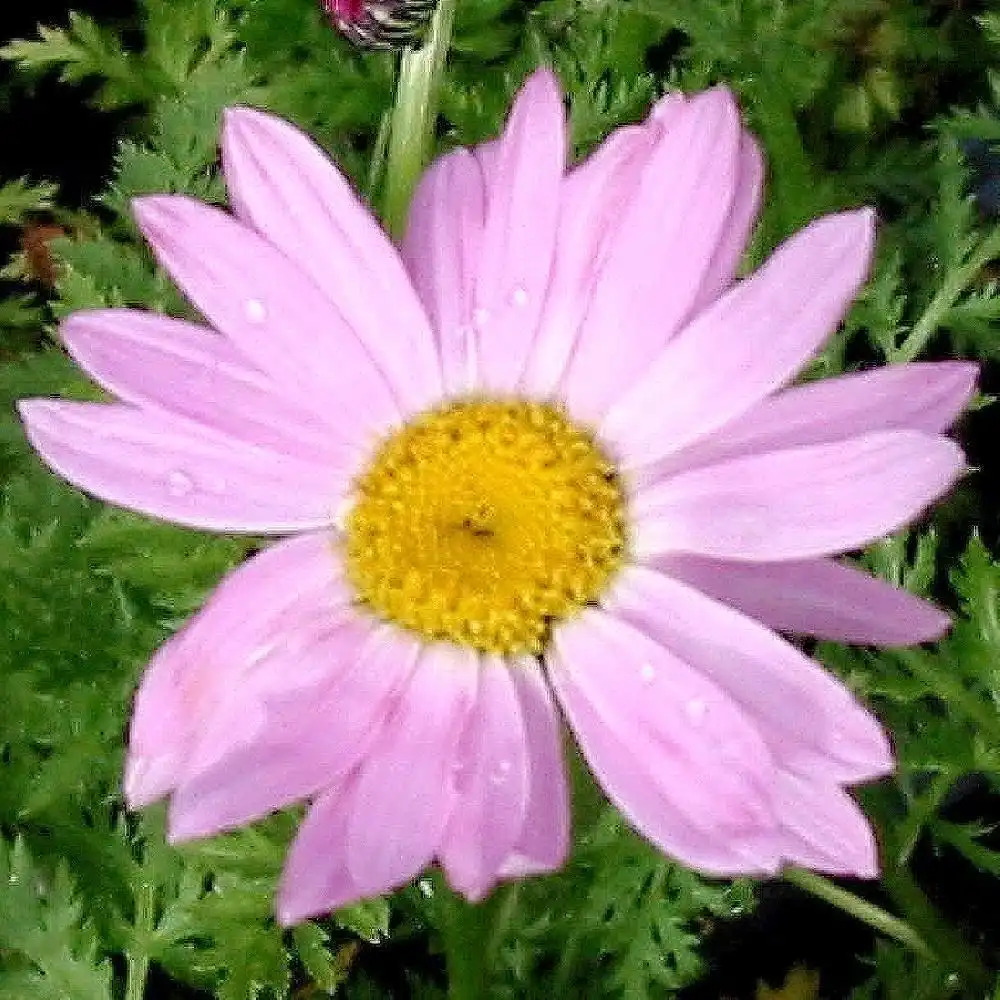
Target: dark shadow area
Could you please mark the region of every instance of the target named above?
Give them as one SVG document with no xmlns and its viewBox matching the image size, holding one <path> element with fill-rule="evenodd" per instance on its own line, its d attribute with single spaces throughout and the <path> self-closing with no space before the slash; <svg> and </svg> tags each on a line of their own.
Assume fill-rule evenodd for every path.
<svg viewBox="0 0 1000 1000">
<path fill-rule="evenodd" d="M 113 160 L 119 123 L 117 117 L 97 110 L 88 103 L 93 88 L 61 84 L 53 73 L 32 80 L 14 71 L 9 63 L 0 63 L 0 128 L 4 137 L 0 149 L 0 178 L 9 179 L 26 176 L 34 180 L 53 180 L 60 186 L 63 205 L 79 205 L 102 188 Z M 38 0 L 32 3 L 6 3 L 0 11 L 0 44 L 5 45 L 14 38 L 37 38 L 37 24 L 65 27 L 69 8 L 102 19 L 124 19 L 134 12 L 132 0 L 86 0 L 70 5 L 56 0 Z"/>
</svg>

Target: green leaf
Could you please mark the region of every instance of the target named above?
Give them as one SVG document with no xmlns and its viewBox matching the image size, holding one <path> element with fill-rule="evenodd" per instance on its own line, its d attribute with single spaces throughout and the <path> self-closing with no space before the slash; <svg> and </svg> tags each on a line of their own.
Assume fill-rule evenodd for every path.
<svg viewBox="0 0 1000 1000">
<path fill-rule="evenodd" d="M 376 944 L 388 937 L 390 912 L 388 900 L 380 897 L 363 901 L 337 911 L 331 917 L 337 926 L 350 931 L 368 943 Z"/>
<path fill-rule="evenodd" d="M 116 33 L 99 25 L 86 15 L 70 11 L 68 17 L 69 23 L 66 29 L 40 26 L 38 40 L 17 39 L 0 49 L 0 59 L 12 60 L 22 71 L 37 72 L 56 71 L 63 82 L 76 83 L 99 76 L 104 82 L 97 98 L 101 106 L 109 109 L 122 107 L 141 102 L 148 94 L 150 85 L 143 65 L 124 46 Z"/>
<path fill-rule="evenodd" d="M 100 943 L 93 929 L 83 918 L 72 880 L 65 866 L 59 866 L 52 875 L 35 866 L 23 841 L 0 842 L 0 990 L 11 991 L 15 981 L 25 991 L 23 995 L 48 1000 L 109 1000 L 113 997 L 111 964 L 103 957 Z M 8 968 L 13 968 L 14 978 L 8 980 Z"/>
<path fill-rule="evenodd" d="M 0 184 L 0 225 L 20 225 L 30 215 L 47 211 L 52 208 L 57 189 L 56 185 L 50 183 L 30 184 L 25 178 Z"/>
<path fill-rule="evenodd" d="M 980 838 L 992 833 L 992 829 L 974 829 L 969 827 L 938 820 L 933 823 L 931 829 L 935 839 L 956 849 L 978 868 L 995 877 L 1000 878 L 1000 851 L 991 849 L 980 842 Z"/>
<path fill-rule="evenodd" d="M 325 931 L 315 923 L 307 922 L 293 928 L 292 935 L 297 955 L 318 989 L 329 995 L 333 995 L 348 980 L 350 966 L 358 949 L 357 943 L 350 943 L 340 948 L 334 954 L 328 949 L 329 937 Z"/>
</svg>

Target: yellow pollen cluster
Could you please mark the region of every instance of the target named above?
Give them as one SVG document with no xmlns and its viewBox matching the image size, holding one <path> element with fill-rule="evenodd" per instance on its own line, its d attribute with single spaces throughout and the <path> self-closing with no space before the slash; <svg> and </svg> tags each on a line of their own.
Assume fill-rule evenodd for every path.
<svg viewBox="0 0 1000 1000">
<path fill-rule="evenodd" d="M 538 654 L 544 648 L 553 622 L 596 600 L 623 561 L 626 541 L 624 493 L 617 472 L 589 433 L 573 424 L 559 408 L 542 402 L 474 400 L 459 401 L 418 417 L 385 441 L 355 486 L 355 502 L 347 518 L 344 536 L 347 574 L 361 603 L 378 615 L 429 639 L 449 641 L 500 654 Z"/>
</svg>

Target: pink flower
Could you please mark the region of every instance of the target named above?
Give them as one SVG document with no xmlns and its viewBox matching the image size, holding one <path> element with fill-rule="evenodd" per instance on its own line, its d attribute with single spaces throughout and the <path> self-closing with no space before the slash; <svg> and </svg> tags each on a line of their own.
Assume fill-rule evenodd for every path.
<svg viewBox="0 0 1000 1000">
<path fill-rule="evenodd" d="M 233 215 L 177 195 L 140 199 L 134 212 L 159 260 L 214 329 L 125 308 L 76 314 L 62 328 L 67 349 L 119 403 L 25 400 L 21 409 L 32 443 L 53 468 L 88 492 L 159 518 L 220 531 L 286 536 L 230 574 L 196 617 L 155 655 L 135 700 L 125 790 L 133 808 L 170 795 L 170 836 L 178 841 L 238 826 L 303 798 L 312 801 L 279 886 L 278 913 L 286 924 L 401 885 L 434 860 L 469 899 L 482 898 L 498 880 L 558 868 L 568 851 L 568 804 L 557 703 L 607 795 L 637 829 L 667 853 L 709 874 L 774 874 L 787 864 L 872 877 L 878 861 L 870 827 L 844 788 L 891 771 L 892 751 L 878 722 L 833 678 L 774 630 L 860 643 L 905 644 L 933 639 L 948 627 L 942 611 L 828 557 L 858 548 L 912 520 L 963 473 L 962 451 L 942 435 L 971 395 L 976 371 L 967 363 L 907 364 L 786 389 L 835 328 L 867 274 L 875 233 L 870 209 L 823 217 L 792 237 L 752 276 L 734 278 L 761 196 L 762 158 L 726 89 L 663 99 L 644 124 L 617 130 L 585 164 L 566 170 L 563 99 L 552 73 L 539 71 L 524 85 L 500 140 L 440 158 L 421 181 L 400 255 L 321 151 L 290 125 L 249 108 L 228 111 L 221 144 Z"/>
</svg>

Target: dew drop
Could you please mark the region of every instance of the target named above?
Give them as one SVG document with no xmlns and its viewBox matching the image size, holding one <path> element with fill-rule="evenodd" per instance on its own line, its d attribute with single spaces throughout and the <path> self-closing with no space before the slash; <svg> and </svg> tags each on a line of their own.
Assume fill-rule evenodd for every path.
<svg viewBox="0 0 1000 1000">
<path fill-rule="evenodd" d="M 523 308 L 528 304 L 529 298 L 527 290 L 521 286 L 516 286 L 511 295 L 511 301 L 515 306 Z"/>
<path fill-rule="evenodd" d="M 707 703 L 701 699 L 692 699 L 685 705 L 685 710 L 689 718 L 692 722 L 697 723 L 701 721 L 707 713 L 708 707 Z"/>
<path fill-rule="evenodd" d="M 473 315 L 473 321 L 476 326 L 482 327 L 489 322 L 491 315 L 488 309 L 480 307 L 474 310 Z"/>
<path fill-rule="evenodd" d="M 179 498 L 189 495 L 192 491 L 194 487 L 194 483 L 191 477 L 182 471 L 176 470 L 169 473 L 167 480 L 167 485 L 168 491 L 171 496 Z"/>
<path fill-rule="evenodd" d="M 245 313 L 248 320 L 254 323 L 260 323 L 267 319 L 267 310 L 263 302 L 257 299 L 249 299 L 245 305 Z"/>
<path fill-rule="evenodd" d="M 642 664 L 640 671 L 640 675 L 643 681 L 650 684 L 656 677 L 656 672 L 652 664 L 647 662 Z"/>
<path fill-rule="evenodd" d="M 277 644 L 273 642 L 269 642 L 261 645 L 254 649 L 248 658 L 247 662 L 247 666 L 252 667 L 257 666 L 269 657 L 277 648 Z"/>
</svg>

